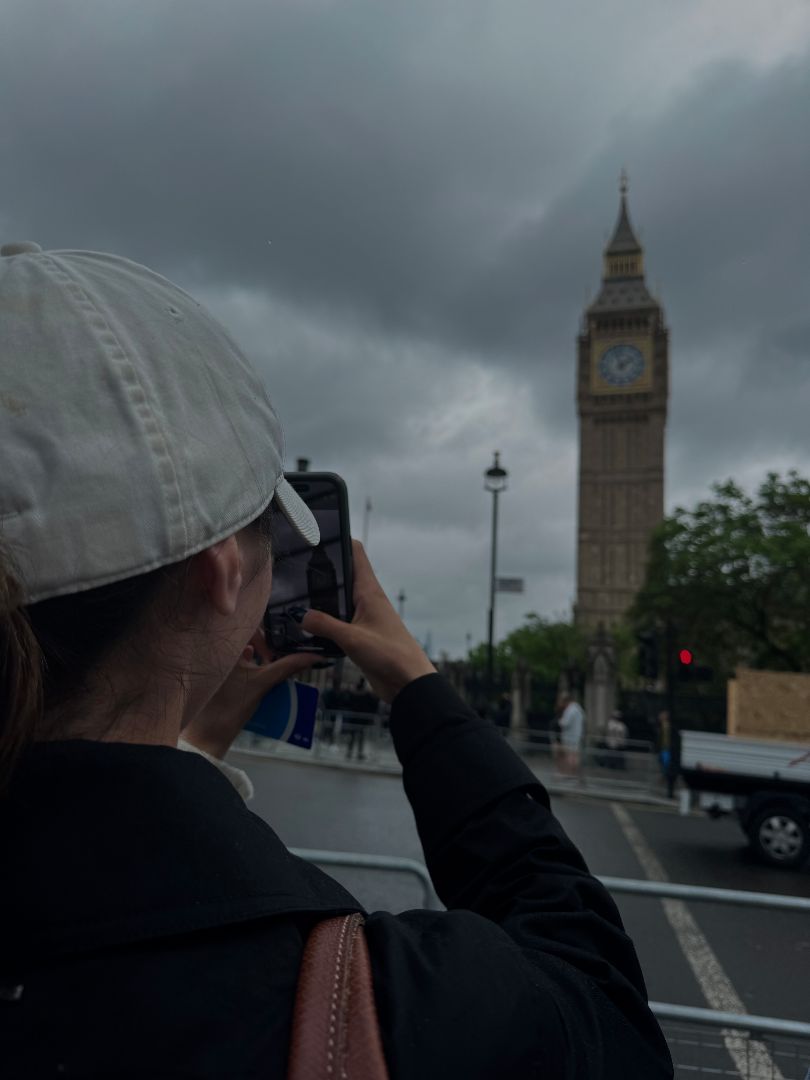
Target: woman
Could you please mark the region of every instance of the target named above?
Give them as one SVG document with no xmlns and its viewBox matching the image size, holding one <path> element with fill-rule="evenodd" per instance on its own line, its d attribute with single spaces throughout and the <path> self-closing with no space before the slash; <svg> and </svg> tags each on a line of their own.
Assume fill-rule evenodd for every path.
<svg viewBox="0 0 810 1080">
<path fill-rule="evenodd" d="M 308 543 L 317 543 L 317 527 L 283 477 L 280 428 L 260 382 L 225 333 L 192 299 L 156 274 L 120 258 L 83 252 L 47 253 L 28 243 L 5 246 L 0 257 L 0 425 L 4 463 L 0 515 L 6 553 L 0 573 L 0 756 L 4 793 L 0 815 L 0 1072 L 4 1077 L 97 1076 L 284 1077 L 301 954 L 312 927 L 325 918 L 363 908 L 332 879 L 289 854 L 269 826 L 253 815 L 220 769 L 214 768 L 266 690 L 309 663 L 298 657 L 272 661 L 258 630 L 272 585 L 271 514 L 284 513 Z M 444 682 L 387 601 L 360 546 L 355 547 L 356 617 L 349 626 L 313 610 L 302 619 L 305 630 L 331 636 L 362 670 L 374 692 L 391 705 L 391 729 L 433 880 L 448 912 L 374 913 L 365 924 L 385 1056 L 392 1078 L 670 1077 L 669 1053 L 650 1010 L 636 956 L 611 900 L 550 813 L 547 794 L 492 726 L 476 717 Z M 208 756 L 178 750 L 181 737 Z"/>
</svg>

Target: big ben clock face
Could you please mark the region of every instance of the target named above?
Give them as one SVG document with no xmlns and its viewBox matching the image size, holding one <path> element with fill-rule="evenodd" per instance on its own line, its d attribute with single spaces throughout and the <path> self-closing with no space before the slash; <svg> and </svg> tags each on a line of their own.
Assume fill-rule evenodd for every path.
<svg viewBox="0 0 810 1080">
<path fill-rule="evenodd" d="M 629 344 L 617 344 L 609 347 L 602 354 L 598 362 L 598 371 L 602 379 L 612 387 L 627 387 L 638 381 L 644 373 L 645 363 L 643 354 L 636 346 Z"/>
</svg>

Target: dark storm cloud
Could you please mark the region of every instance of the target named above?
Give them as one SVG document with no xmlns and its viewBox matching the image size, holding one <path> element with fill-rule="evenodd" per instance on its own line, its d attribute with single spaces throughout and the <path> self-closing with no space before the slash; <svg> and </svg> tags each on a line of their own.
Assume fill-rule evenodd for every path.
<svg viewBox="0 0 810 1080">
<path fill-rule="evenodd" d="M 3 111 L 4 186 L 1 209 L 15 226 L 56 246 L 111 246 L 195 280 L 264 288 L 302 303 L 332 306 L 406 337 L 427 337 L 501 362 L 534 363 L 550 377 L 570 350 L 585 292 L 597 284 L 601 243 L 616 214 L 615 176 L 622 162 L 632 169 L 632 212 L 644 230 L 653 274 L 661 279 L 671 318 L 682 343 L 720 333 L 733 320 L 785 327 L 807 278 L 802 238 L 809 230 L 810 143 L 805 137 L 810 65 L 797 62 L 763 74 L 732 64 L 701 76 L 689 93 L 647 122 L 636 119 L 598 131 L 594 101 L 554 86 L 548 41 L 539 42 L 543 70 L 525 74 L 487 64 L 486 26 L 456 22 L 454 36 L 443 32 L 434 5 L 240 3 L 229 7 L 199 1 L 166 5 L 6 4 L 2 55 Z M 595 147 L 590 160 L 572 171 L 584 141 Z M 524 12 L 529 37 L 538 24 Z"/>
<path fill-rule="evenodd" d="M 598 284 L 603 243 L 616 218 L 618 169 L 629 168 L 631 213 L 647 248 L 648 282 L 660 288 L 672 334 L 672 402 L 669 427 L 668 501 L 689 501 L 725 474 L 752 477 L 774 462 L 810 468 L 806 441 L 810 208 L 810 69 L 807 54 L 774 64 L 712 59 L 722 54 L 694 34 L 700 3 L 665 10 L 639 0 L 623 0 L 620 13 L 581 1 L 553 13 L 533 1 L 415 0 L 406 4 L 185 0 L 94 4 L 85 0 L 0 0 L 0 228 L 5 238 L 34 238 L 49 247 L 92 247 L 125 253 L 169 275 L 211 303 L 258 364 L 287 424 L 289 455 L 305 454 L 348 475 L 358 527 L 365 492 L 375 497 L 372 551 L 390 588 L 406 587 L 417 630 L 444 625 L 445 644 L 460 649 L 467 628 L 480 637 L 489 512 L 480 477 L 497 445 L 513 473 L 503 517 L 503 570 L 526 575 L 527 598 L 502 601 L 515 622 L 525 610 L 561 611 L 572 596 L 576 477 L 575 338 L 583 306 Z"/>
<path fill-rule="evenodd" d="M 134 256 L 224 283 L 258 284 L 288 296 L 362 309 L 370 320 L 419 329 L 448 287 L 452 288 L 502 213 L 502 203 L 541 183 L 544 172 L 515 123 L 515 99 L 473 70 L 446 83 L 441 65 L 420 69 L 426 6 L 260 4 L 246 0 L 230 7 L 197 1 L 134 8 L 113 4 L 12 5 L 4 21 L 15 29 L 1 44 L 4 99 L 18 106 L 5 112 L 6 208 L 21 227 L 47 235 L 49 244 L 125 245 Z M 552 159 L 559 159 L 572 139 L 548 106 L 534 109 Z"/>
<path fill-rule="evenodd" d="M 509 242 L 470 280 L 452 319 L 479 346 L 537 369 L 554 417 L 571 394 L 570 371 L 561 372 L 573 354 L 573 340 L 583 304 L 584 283 L 596 285 L 605 231 L 616 219 L 616 197 L 608 185 L 618 162 L 627 162 L 631 171 L 631 213 L 646 248 L 648 283 L 662 298 L 673 335 L 673 356 L 711 352 L 710 371 L 719 383 L 726 374 L 734 387 L 741 372 L 753 366 L 762 376 L 762 348 L 771 356 L 769 367 L 779 381 L 793 377 L 796 357 L 807 355 L 808 339 L 802 332 L 810 283 L 807 238 L 810 234 L 810 140 L 804 134 L 810 124 L 810 66 L 806 58 L 760 74 L 745 66 L 727 64 L 705 74 L 691 90 L 651 123 L 626 126 L 536 222 L 522 222 Z"/>
</svg>

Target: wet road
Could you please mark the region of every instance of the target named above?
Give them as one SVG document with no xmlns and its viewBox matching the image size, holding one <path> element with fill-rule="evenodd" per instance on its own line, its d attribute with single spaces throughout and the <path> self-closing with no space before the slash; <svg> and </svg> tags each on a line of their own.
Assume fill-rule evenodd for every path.
<svg viewBox="0 0 810 1080">
<path fill-rule="evenodd" d="M 805 1021 L 810 1020 L 810 919 L 805 915 L 700 904 L 680 905 L 687 931 L 659 900 L 616 896 L 625 925 L 636 945 L 651 1000 L 706 1007 L 731 992 L 749 1013 Z M 665 876 L 672 881 L 810 897 L 810 870 L 787 872 L 757 865 L 749 856 L 743 835 L 732 819 L 711 820 L 703 816 L 680 817 L 674 810 L 568 795 L 552 797 L 553 808 L 571 838 L 580 848 L 594 874 L 636 878 Z M 254 758 L 248 768 L 257 790 L 252 806 L 290 846 L 407 856 L 423 859 L 412 815 L 398 778 L 273 760 L 257 763 Z M 422 905 L 421 887 L 414 879 L 382 871 L 329 869 L 369 909 L 402 910 Z M 717 965 L 707 964 L 704 945 L 714 956 Z"/>
</svg>

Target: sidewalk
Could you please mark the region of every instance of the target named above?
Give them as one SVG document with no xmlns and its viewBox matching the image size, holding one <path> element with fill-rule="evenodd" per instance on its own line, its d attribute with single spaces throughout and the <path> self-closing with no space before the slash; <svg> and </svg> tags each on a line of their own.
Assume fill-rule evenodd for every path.
<svg viewBox="0 0 810 1080">
<path fill-rule="evenodd" d="M 368 757 L 365 761 L 347 760 L 343 744 L 330 745 L 316 742 L 309 751 L 264 738 L 251 746 L 246 740 L 254 738 L 246 733 L 240 743 L 232 748 L 228 759 L 249 771 L 251 761 L 280 761 L 293 764 L 333 768 L 375 775 L 401 775 L 401 767 L 389 739 L 381 743 L 369 741 Z M 666 798 L 662 782 L 660 792 L 638 782 L 585 774 L 582 778 L 572 780 L 556 777 L 551 765 L 536 760 L 536 755 L 522 756 L 529 767 L 552 796 L 559 797 L 572 796 L 651 805 L 677 810 L 677 801 Z"/>
<path fill-rule="evenodd" d="M 662 784 L 660 793 L 620 782 L 610 782 L 587 777 L 582 780 L 572 782 L 555 778 L 552 771 L 535 767 L 529 762 L 529 766 L 550 793 L 556 797 L 570 795 L 615 801 L 640 803 L 668 808 L 677 812 L 677 800 L 667 798 Z"/>
</svg>

